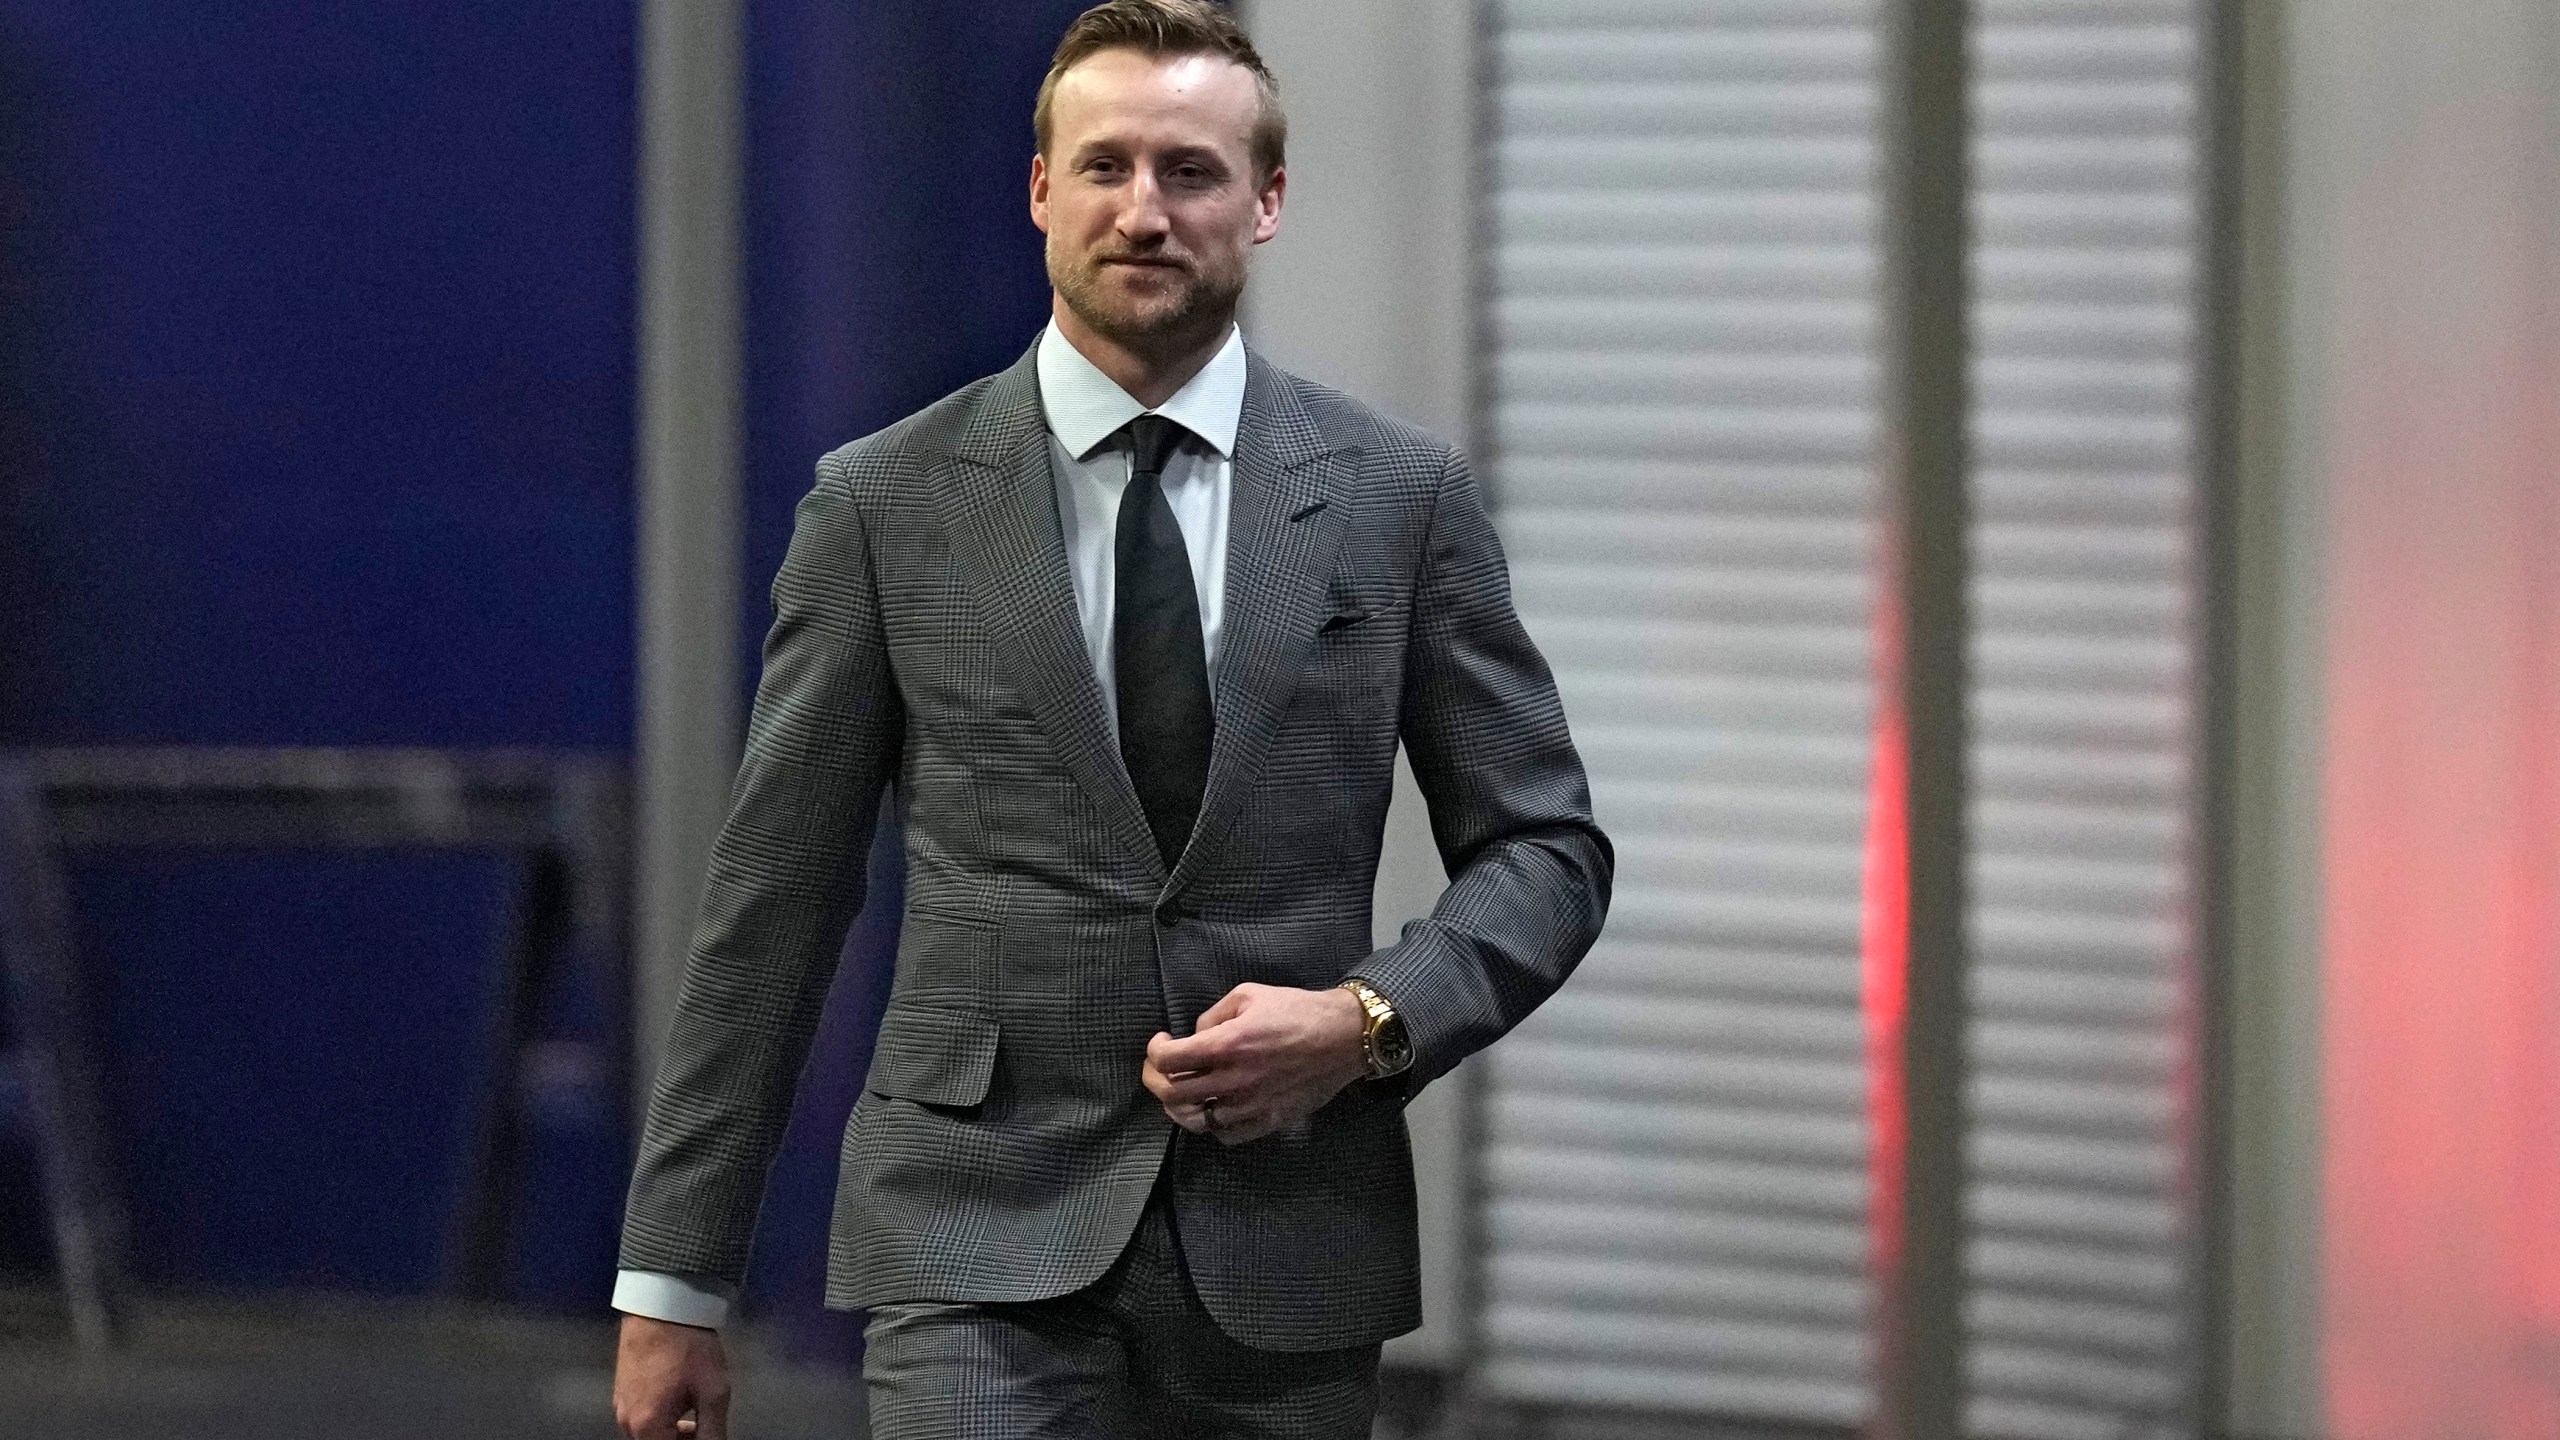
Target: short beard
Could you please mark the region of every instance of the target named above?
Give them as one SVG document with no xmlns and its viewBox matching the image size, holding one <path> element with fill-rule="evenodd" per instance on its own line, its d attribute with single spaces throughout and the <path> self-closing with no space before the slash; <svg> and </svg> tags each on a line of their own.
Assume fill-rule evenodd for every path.
<svg viewBox="0 0 2560 1440">
<path fill-rule="evenodd" d="M 1188 283 L 1172 305 L 1142 317 L 1115 307 L 1102 281 L 1100 259 L 1077 264 L 1063 260 L 1052 249 L 1046 258 L 1051 284 L 1070 312 L 1098 335 L 1137 353 L 1171 353 L 1206 339 L 1209 332 L 1230 321 L 1242 293 L 1244 277 L 1240 271 L 1231 277 L 1194 268 L 1184 272 Z"/>
</svg>

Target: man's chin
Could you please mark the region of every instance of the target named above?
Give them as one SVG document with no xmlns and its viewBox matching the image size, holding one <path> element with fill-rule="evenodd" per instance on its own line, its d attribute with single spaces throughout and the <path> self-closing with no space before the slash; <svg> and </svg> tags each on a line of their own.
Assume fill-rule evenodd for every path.
<svg viewBox="0 0 2560 1440">
<path fill-rule="evenodd" d="M 1204 314 L 1204 307 L 1192 303 L 1191 295 L 1164 296 L 1158 303 L 1116 303 L 1102 297 L 1086 297 L 1086 303 L 1072 307 L 1092 330 L 1128 346 L 1151 346 L 1184 339 L 1215 317 Z"/>
<path fill-rule="evenodd" d="M 1192 288 L 1183 272 L 1164 267 L 1110 266 L 1102 269 L 1090 291 L 1097 304 L 1137 324 L 1176 314 L 1188 306 Z"/>
</svg>

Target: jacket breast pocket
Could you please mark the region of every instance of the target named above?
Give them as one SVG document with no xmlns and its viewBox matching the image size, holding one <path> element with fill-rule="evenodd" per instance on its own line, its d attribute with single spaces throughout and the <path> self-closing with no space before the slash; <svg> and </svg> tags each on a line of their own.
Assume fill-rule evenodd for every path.
<svg viewBox="0 0 2560 1440">
<path fill-rule="evenodd" d="M 942 1106 L 965 1107 L 981 1104 L 991 1087 L 998 1045 L 998 1024 L 992 1016 L 979 1011 L 893 1001 L 883 1015 L 866 1086 L 878 1094 Z"/>
<path fill-rule="evenodd" d="M 1384 640 L 1401 635 L 1407 602 L 1401 599 L 1382 601 L 1346 600 L 1338 601 L 1316 631 L 1320 643 L 1356 643 Z"/>
<path fill-rule="evenodd" d="M 1295 712 L 1301 723 L 1346 736 L 1366 737 L 1382 725 L 1392 728 L 1402 682 L 1404 647 L 1408 638 L 1409 602 L 1400 598 L 1338 603 L 1332 614 L 1320 623 L 1299 681 Z"/>
</svg>

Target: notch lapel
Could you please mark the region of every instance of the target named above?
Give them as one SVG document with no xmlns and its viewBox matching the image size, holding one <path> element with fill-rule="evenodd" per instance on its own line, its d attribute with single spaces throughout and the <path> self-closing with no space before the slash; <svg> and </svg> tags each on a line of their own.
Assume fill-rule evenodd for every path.
<svg viewBox="0 0 2560 1440">
<path fill-rule="evenodd" d="M 1257 780 L 1312 648 L 1326 589 L 1349 515 L 1348 488 L 1361 453 L 1357 448 L 1335 448 L 1283 376 L 1249 351 L 1247 389 L 1232 466 L 1224 628 L 1214 685 L 1215 727 L 1208 780 L 1192 836 L 1167 885 L 1168 895 L 1181 889 L 1214 857 Z"/>
<path fill-rule="evenodd" d="M 955 568 L 973 596 L 1020 693 L 1067 768 L 1099 807 L 1116 837 L 1154 871 L 1163 864 L 1114 742 L 1104 701 L 1085 645 L 1057 512 L 1048 433 L 1040 403 L 1034 350 L 994 379 L 949 453 L 935 464 L 936 500 Z"/>
</svg>

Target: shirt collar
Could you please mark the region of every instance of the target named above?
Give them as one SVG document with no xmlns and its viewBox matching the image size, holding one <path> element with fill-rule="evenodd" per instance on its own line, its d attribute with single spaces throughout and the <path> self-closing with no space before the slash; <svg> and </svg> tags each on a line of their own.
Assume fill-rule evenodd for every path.
<svg viewBox="0 0 2560 1440">
<path fill-rule="evenodd" d="M 1035 362 L 1047 427 L 1071 455 L 1082 458 L 1147 409 L 1103 373 L 1068 341 L 1052 318 L 1040 339 Z M 1195 376 L 1154 412 L 1177 422 L 1231 460 L 1242 411 L 1248 366 L 1239 328 L 1231 327 L 1225 344 Z"/>
</svg>

